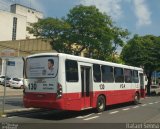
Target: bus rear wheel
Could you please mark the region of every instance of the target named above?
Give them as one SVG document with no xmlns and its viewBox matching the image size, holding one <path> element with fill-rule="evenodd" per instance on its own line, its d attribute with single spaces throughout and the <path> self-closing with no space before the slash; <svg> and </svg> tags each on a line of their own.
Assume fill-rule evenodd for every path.
<svg viewBox="0 0 160 129">
<path fill-rule="evenodd" d="M 102 95 L 98 97 L 97 102 L 97 107 L 96 108 L 97 112 L 103 112 L 105 109 L 106 105 L 104 95 L 103 97 Z"/>
<path fill-rule="evenodd" d="M 136 93 L 134 97 L 134 101 L 133 101 L 135 105 L 139 104 L 140 102 L 140 97 L 138 93 Z"/>
</svg>

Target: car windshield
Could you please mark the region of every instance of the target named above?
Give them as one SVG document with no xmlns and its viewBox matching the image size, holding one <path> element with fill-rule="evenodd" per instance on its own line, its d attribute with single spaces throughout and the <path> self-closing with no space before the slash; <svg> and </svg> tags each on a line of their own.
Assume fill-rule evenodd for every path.
<svg viewBox="0 0 160 129">
<path fill-rule="evenodd" d="M 21 79 L 17 78 L 13 78 L 14 81 L 21 81 Z"/>
<path fill-rule="evenodd" d="M 159 88 L 159 85 L 151 85 L 151 88 Z"/>
<path fill-rule="evenodd" d="M 1 76 L 0 78 L 5 78 L 5 76 Z"/>
</svg>

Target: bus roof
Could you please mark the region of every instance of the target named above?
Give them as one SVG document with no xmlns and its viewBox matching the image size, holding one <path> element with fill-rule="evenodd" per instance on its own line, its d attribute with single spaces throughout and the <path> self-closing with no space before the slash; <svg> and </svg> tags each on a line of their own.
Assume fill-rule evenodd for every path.
<svg viewBox="0 0 160 129">
<path fill-rule="evenodd" d="M 111 66 L 120 67 L 131 69 L 140 70 L 138 71 L 143 71 L 143 69 L 139 67 L 130 66 L 116 63 L 109 62 L 107 61 L 103 61 L 95 59 L 94 59 L 83 57 L 73 55 L 61 53 L 40 53 L 38 54 L 34 54 L 27 57 L 28 58 L 36 57 L 41 56 L 45 56 L 49 55 L 58 56 L 64 58 L 75 60 L 77 60 L 81 62 L 93 63 L 93 64 L 97 63 L 95 64 L 101 64 L 105 65 L 103 64 Z"/>
</svg>

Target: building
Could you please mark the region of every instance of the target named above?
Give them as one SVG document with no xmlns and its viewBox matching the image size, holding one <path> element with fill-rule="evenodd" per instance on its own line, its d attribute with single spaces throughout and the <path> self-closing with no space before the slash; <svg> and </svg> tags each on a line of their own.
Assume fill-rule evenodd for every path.
<svg viewBox="0 0 160 129">
<path fill-rule="evenodd" d="M 32 54 L 47 52 L 54 52 L 52 48 L 52 46 L 51 46 L 49 41 L 45 41 L 41 39 L 26 39 L 28 40 L 23 40 L 7 41 L 0 41 L 0 57 L 8 57 L 6 56 L 11 57 L 9 56 L 16 57 L 25 57 Z"/>
<path fill-rule="evenodd" d="M 12 4 L 10 8 L 10 12 L 6 11 L 0 10 L 0 41 L 17 40 L 26 39 L 30 39 L 35 38 L 34 36 L 28 33 L 27 28 L 28 27 L 29 27 L 31 23 L 36 23 L 38 20 L 43 18 L 43 14 L 40 12 L 34 9 L 18 4 Z"/>
<path fill-rule="evenodd" d="M 26 58 L 25 57 L 30 55 L 33 54 L 39 53 L 52 52 L 57 52 L 52 49 L 52 47 L 49 41 L 45 41 L 41 39 L 28 39 L 26 40 L 22 40 L 6 41 L 0 41 L 0 74 L 4 75 L 4 69 L 5 71 L 4 62 L 5 64 L 4 59 L 9 59 L 14 65 L 15 66 L 20 65 L 18 64 L 17 63 L 17 60 L 21 60 L 21 56 L 22 57 Z M 9 75 L 11 78 L 13 75 L 13 70 L 9 69 L 8 68 L 9 73 L 6 75 Z M 18 77 L 20 77 L 20 73 L 22 72 L 17 72 Z M 19 71 L 20 71 L 24 70 L 20 68 Z M 19 62 L 21 66 L 21 61 L 18 61 Z M 11 68 L 13 68 L 12 65 Z M 15 71 L 14 73 L 16 73 Z"/>
<path fill-rule="evenodd" d="M 19 39 L 25 39 L 26 37 L 26 25 L 27 27 L 26 21 L 26 17 L 21 15 L 15 14 L 5 11 L 0 10 L 0 41 L 14 40 Z"/>
<path fill-rule="evenodd" d="M 12 6 L 11 4 L 10 12 L 14 14 L 19 14 L 17 15 L 25 16 L 26 18 L 26 26 L 29 27 L 31 23 L 35 23 L 39 21 L 38 20 L 43 18 L 43 13 L 32 8 L 27 7 L 19 4 L 13 4 Z M 29 31 L 26 31 L 26 38 L 30 38 L 30 39 L 35 37 L 27 32 Z"/>
<path fill-rule="evenodd" d="M 7 57 L 7 64 L 6 62 L 6 58 L 4 57 L 3 59 L 3 56 L 0 60 L 1 60 L 0 63 L 0 75 L 5 75 L 5 74 L 9 77 L 13 78 L 17 77 L 15 78 L 23 78 L 24 61 L 22 57 Z M 7 72 L 6 69 L 6 65 L 7 67 Z"/>
</svg>

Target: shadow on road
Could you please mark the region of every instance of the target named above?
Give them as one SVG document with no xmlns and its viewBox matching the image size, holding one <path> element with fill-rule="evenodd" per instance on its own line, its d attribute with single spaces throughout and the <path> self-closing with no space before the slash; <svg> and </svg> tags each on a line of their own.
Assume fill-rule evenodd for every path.
<svg viewBox="0 0 160 129">
<path fill-rule="evenodd" d="M 64 111 L 52 110 L 42 109 L 38 109 L 40 110 L 32 111 L 28 111 L 16 113 L 10 113 L 7 115 L 12 116 L 17 116 L 25 118 L 37 119 L 46 120 L 53 120 L 58 121 L 68 119 L 75 118 L 75 117 L 88 115 L 92 113 L 96 113 L 96 110 L 94 109 L 87 110 L 81 111 Z M 122 103 L 124 104 L 120 104 L 109 106 L 107 106 L 106 111 L 105 109 L 104 113 L 115 109 L 131 106 L 134 104 L 130 103 Z"/>
<path fill-rule="evenodd" d="M 7 105 L 20 107 L 24 107 L 22 101 L 8 101 L 8 100 L 4 103 Z"/>
</svg>

